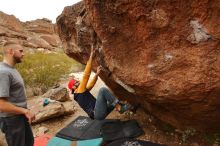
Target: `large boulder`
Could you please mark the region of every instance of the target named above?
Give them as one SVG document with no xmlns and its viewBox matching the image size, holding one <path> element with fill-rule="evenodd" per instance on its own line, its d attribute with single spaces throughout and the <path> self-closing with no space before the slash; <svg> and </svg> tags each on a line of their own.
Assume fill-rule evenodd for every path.
<svg viewBox="0 0 220 146">
<path fill-rule="evenodd" d="M 65 8 L 62 13 L 57 19 L 57 22 L 59 35 L 65 47 L 66 54 L 85 64 L 88 58 L 92 42 L 97 41 L 97 48 L 98 48 L 93 66 L 93 70 L 100 64 L 105 69 L 101 73 L 101 77 L 105 82 L 120 98 L 129 100 L 131 103 L 139 102 L 145 110 L 151 113 L 160 119 L 178 128 L 187 128 L 191 127 L 199 130 L 220 131 L 220 65 L 220 12 L 220 1 L 216 0 L 211 1 L 207 0 L 190 0 L 182 1 L 174 0 L 154 1 L 138 0 L 134 1 L 122 0 L 117 1 L 99 0 L 85 0 L 85 1 Z M 95 31 L 96 35 L 91 39 L 91 31 Z"/>
</svg>

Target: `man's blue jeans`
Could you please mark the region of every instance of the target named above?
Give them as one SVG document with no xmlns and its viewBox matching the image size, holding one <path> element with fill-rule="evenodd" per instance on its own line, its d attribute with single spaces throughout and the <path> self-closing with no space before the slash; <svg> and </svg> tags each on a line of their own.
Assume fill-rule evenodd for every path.
<svg viewBox="0 0 220 146">
<path fill-rule="evenodd" d="M 103 87 L 101 88 L 100 88 L 96 101 L 96 103 L 94 111 L 94 119 L 101 120 L 105 119 L 109 113 L 113 110 L 115 106 L 119 101 L 107 88 Z"/>
</svg>

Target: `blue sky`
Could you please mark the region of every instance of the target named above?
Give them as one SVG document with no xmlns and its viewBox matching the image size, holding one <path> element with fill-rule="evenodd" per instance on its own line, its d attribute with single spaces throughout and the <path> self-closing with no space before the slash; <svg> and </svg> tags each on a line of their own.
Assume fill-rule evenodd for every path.
<svg viewBox="0 0 220 146">
<path fill-rule="evenodd" d="M 65 6 L 69 6 L 74 4 L 80 1 L 81 0 L 0 0 L 0 11 L 11 15 L 11 14 L 15 16 L 22 21 L 26 21 L 44 18 L 47 18 L 51 20 L 55 23 L 56 21 L 56 17 L 61 14 Z"/>
</svg>

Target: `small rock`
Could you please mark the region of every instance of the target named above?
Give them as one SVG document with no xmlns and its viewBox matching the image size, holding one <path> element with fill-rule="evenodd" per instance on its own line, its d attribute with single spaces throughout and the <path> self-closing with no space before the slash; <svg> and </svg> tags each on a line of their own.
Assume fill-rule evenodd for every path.
<svg viewBox="0 0 220 146">
<path fill-rule="evenodd" d="M 41 136 L 49 131 L 48 128 L 44 127 L 39 127 L 37 132 L 36 133 L 36 137 L 37 137 Z"/>
</svg>

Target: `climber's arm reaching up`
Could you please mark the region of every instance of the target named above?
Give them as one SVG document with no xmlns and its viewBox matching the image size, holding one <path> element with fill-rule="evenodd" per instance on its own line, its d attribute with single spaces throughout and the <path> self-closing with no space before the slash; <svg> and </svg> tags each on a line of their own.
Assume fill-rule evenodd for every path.
<svg viewBox="0 0 220 146">
<path fill-rule="evenodd" d="M 85 91 L 86 89 L 87 84 L 91 73 L 92 67 L 92 62 L 94 57 L 95 51 L 95 50 L 92 45 L 91 53 L 88 61 L 87 62 L 83 75 L 82 80 L 81 79 L 80 84 L 78 88 L 77 89 L 77 93 L 81 93 Z"/>
<path fill-rule="evenodd" d="M 88 90 L 91 90 L 94 86 L 95 85 L 98 78 L 98 76 L 101 70 L 101 66 L 100 65 L 97 69 L 97 71 L 95 75 L 91 81 L 91 83 L 90 81 L 87 87 Z"/>
</svg>

